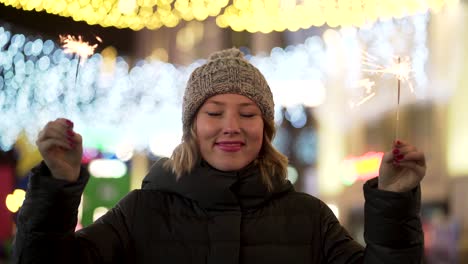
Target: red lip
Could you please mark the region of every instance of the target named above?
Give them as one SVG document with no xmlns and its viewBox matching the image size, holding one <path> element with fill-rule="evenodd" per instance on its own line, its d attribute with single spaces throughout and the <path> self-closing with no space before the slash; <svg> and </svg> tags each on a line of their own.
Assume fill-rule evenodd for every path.
<svg viewBox="0 0 468 264">
<path fill-rule="evenodd" d="M 240 141 L 220 141 L 215 143 L 215 146 L 221 150 L 227 152 L 236 152 L 241 150 L 242 146 L 246 145 L 245 144 L 244 142 Z"/>
</svg>

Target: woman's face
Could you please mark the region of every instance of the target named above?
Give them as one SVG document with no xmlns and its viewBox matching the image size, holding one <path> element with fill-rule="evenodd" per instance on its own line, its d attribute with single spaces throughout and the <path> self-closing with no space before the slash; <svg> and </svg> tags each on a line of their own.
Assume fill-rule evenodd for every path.
<svg viewBox="0 0 468 264">
<path fill-rule="evenodd" d="M 261 111 L 255 102 L 244 96 L 236 94 L 220 94 L 207 99 L 198 111 L 195 119 L 198 144 L 203 159 L 216 169 L 223 171 L 233 171 L 241 169 L 253 161 L 258 155 L 262 146 L 264 125 Z"/>
</svg>

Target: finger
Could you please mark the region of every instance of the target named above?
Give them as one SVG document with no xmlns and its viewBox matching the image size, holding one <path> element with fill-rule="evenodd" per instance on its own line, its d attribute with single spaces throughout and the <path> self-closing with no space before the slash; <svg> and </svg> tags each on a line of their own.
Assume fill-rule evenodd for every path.
<svg viewBox="0 0 468 264">
<path fill-rule="evenodd" d="M 392 147 L 396 148 L 400 148 L 406 146 L 407 144 L 407 142 L 399 139 L 398 139 L 394 141 Z"/>
<path fill-rule="evenodd" d="M 405 141 L 400 140 L 396 140 L 393 145 L 393 149 L 397 149 L 401 151 L 410 150 L 417 150 L 416 147 L 409 143 Z"/>
<path fill-rule="evenodd" d="M 81 146 L 82 142 L 82 137 L 79 133 L 75 133 L 74 139 L 76 144 L 80 144 Z"/>
<path fill-rule="evenodd" d="M 413 145 L 406 141 L 400 140 L 395 140 L 393 144 L 393 148 L 402 149 L 410 147 L 414 147 Z"/>
<path fill-rule="evenodd" d="M 46 140 L 51 138 L 62 139 L 66 139 L 67 137 L 67 130 L 59 124 L 55 122 L 51 122 L 46 125 L 46 127 L 39 133 L 38 140 L 39 141 L 41 141 Z"/>
<path fill-rule="evenodd" d="M 46 124 L 40 132 L 39 135 L 40 136 L 49 129 L 62 130 L 64 131 L 69 130 L 73 131 L 73 123 L 67 119 L 59 118 L 54 121 L 51 121 Z"/>
<path fill-rule="evenodd" d="M 418 164 L 419 165 L 426 166 L 425 156 L 424 153 L 420 152 L 411 152 L 404 155 L 404 156 L 400 161 L 410 162 L 414 162 Z"/>
<path fill-rule="evenodd" d="M 63 120 L 55 120 L 57 121 L 50 122 L 46 125 L 44 129 L 40 132 L 37 141 L 36 139 L 36 144 L 41 151 L 46 151 L 49 146 L 41 143 L 50 139 L 58 140 L 62 142 L 72 148 L 73 148 L 77 145 L 74 132 L 70 130 L 66 124 Z M 81 137 L 80 139 L 80 145 L 81 143 Z"/>
<path fill-rule="evenodd" d="M 49 122 L 48 122 L 44 128 L 53 127 L 60 127 L 66 130 L 69 129 L 73 130 L 74 125 L 73 122 L 67 119 L 63 118 L 57 118 L 56 120 Z"/>
<path fill-rule="evenodd" d="M 401 157 L 407 154 L 407 153 L 417 151 L 416 147 L 408 146 L 407 147 L 401 148 L 395 148 L 392 150 L 393 158 L 400 159 L 401 159 Z"/>
<path fill-rule="evenodd" d="M 417 148 L 415 146 L 402 142 L 404 143 L 399 144 L 399 146 L 394 148 L 392 151 L 394 160 L 399 161 L 403 160 L 409 153 L 421 153 L 423 152 L 419 152 Z"/>
<path fill-rule="evenodd" d="M 413 153 L 417 153 L 416 148 L 412 147 L 406 147 L 406 148 L 399 150 L 401 149 L 393 149 L 392 153 L 393 155 L 393 159 L 396 160 L 403 160 L 408 154 Z"/>
<path fill-rule="evenodd" d="M 77 144 L 81 144 L 81 136 L 77 137 L 76 138 L 77 133 L 73 131 L 74 125 L 74 124 L 71 120 L 64 118 L 59 118 L 55 121 L 59 122 L 62 127 L 65 128 L 65 131 L 67 139 L 70 143 Z"/>
<path fill-rule="evenodd" d="M 414 162 L 406 161 L 401 161 L 403 162 L 398 162 L 398 166 L 401 168 L 406 168 L 411 170 L 415 172 L 419 177 L 423 178 L 425 174 L 426 170 L 426 166 L 422 166 Z"/>
<path fill-rule="evenodd" d="M 46 135 L 47 131 L 52 129 L 53 128 L 50 128 L 54 126 L 53 122 L 48 122 L 41 130 L 38 135 L 36 142 L 36 144 L 41 141 L 45 140 L 46 139 Z"/>
<path fill-rule="evenodd" d="M 399 153 L 402 153 L 415 152 L 419 150 L 414 146 L 410 145 L 408 145 L 401 147 L 397 148 L 393 148 L 399 151 Z"/>
<path fill-rule="evenodd" d="M 415 151 L 417 152 L 412 151 L 414 152 L 409 152 L 405 154 L 404 160 L 407 161 L 421 161 L 425 159 L 425 156 L 423 152 Z"/>
<path fill-rule="evenodd" d="M 58 122 L 59 122 L 59 123 L 67 128 L 70 128 L 72 131 L 74 127 L 74 123 L 70 120 L 65 118 L 59 118 L 55 120 Z"/>
<path fill-rule="evenodd" d="M 394 156 L 393 152 L 389 151 L 390 152 L 385 152 L 382 158 L 382 162 L 387 163 L 392 163 L 393 159 L 394 161 Z"/>
<path fill-rule="evenodd" d="M 77 145 L 82 145 L 82 136 L 80 134 L 76 133 L 74 133 L 73 137 L 69 138 L 70 143 L 71 143 L 76 146 Z"/>
<path fill-rule="evenodd" d="M 42 141 L 40 144 L 40 146 L 39 148 L 47 152 L 49 150 L 55 147 L 61 147 L 65 149 L 70 150 L 74 149 L 74 146 L 68 142 L 54 138 L 53 138 Z"/>
<path fill-rule="evenodd" d="M 401 140 L 395 140 L 392 147 L 391 153 L 392 153 L 391 157 L 388 157 L 388 158 L 393 160 L 397 160 L 400 158 L 401 158 L 402 151 L 405 147 L 407 144 Z"/>
</svg>

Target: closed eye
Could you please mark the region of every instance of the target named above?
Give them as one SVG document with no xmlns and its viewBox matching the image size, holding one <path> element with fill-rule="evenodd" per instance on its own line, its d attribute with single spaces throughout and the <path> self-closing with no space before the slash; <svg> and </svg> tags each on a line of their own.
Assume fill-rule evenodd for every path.
<svg viewBox="0 0 468 264">
<path fill-rule="evenodd" d="M 250 118 L 256 116 L 256 114 L 246 113 L 245 114 L 241 114 L 241 117 Z"/>
<path fill-rule="evenodd" d="M 214 116 L 212 117 L 217 116 L 221 116 L 222 113 L 220 112 L 206 112 L 208 116 Z"/>
</svg>

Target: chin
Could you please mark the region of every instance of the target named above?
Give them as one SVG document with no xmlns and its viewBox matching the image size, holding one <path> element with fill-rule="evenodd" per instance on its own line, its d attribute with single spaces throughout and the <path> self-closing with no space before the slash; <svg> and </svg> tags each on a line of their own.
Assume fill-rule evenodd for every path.
<svg viewBox="0 0 468 264">
<path fill-rule="evenodd" d="M 247 164 L 239 164 L 231 163 L 225 162 L 227 163 L 218 164 L 211 165 L 215 168 L 221 171 L 229 172 L 230 171 L 236 171 L 240 170 L 246 166 L 247 166 L 248 162 Z"/>
</svg>

